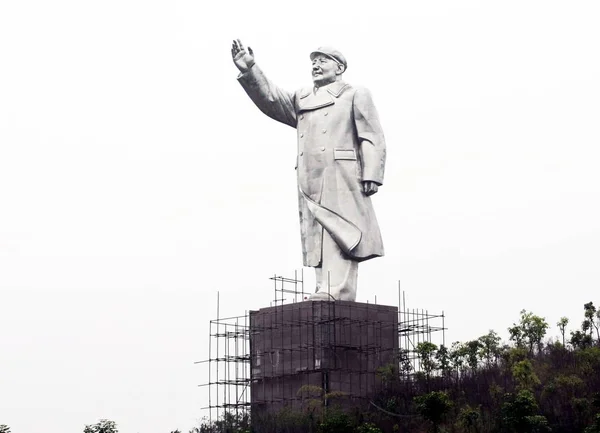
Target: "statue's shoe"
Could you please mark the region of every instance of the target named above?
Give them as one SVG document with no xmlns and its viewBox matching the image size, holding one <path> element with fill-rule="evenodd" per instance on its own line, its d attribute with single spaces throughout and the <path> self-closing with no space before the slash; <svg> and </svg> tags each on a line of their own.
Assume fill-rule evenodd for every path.
<svg viewBox="0 0 600 433">
<path fill-rule="evenodd" d="M 329 294 L 326 292 L 321 291 L 315 293 L 310 296 L 308 300 L 311 301 L 335 301 L 335 300 L 334 296 Z"/>
</svg>

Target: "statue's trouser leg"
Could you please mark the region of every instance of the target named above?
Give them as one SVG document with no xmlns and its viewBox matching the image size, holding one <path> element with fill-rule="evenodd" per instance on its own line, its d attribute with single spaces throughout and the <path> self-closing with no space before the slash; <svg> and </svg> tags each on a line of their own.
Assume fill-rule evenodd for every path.
<svg viewBox="0 0 600 433">
<path fill-rule="evenodd" d="M 313 295 L 310 299 L 321 299 L 325 300 L 333 298 L 337 300 L 341 300 L 356 301 L 358 263 L 346 257 L 326 230 L 323 230 L 322 251 L 322 260 L 320 266 L 315 268 L 318 291 L 318 296 Z"/>
</svg>

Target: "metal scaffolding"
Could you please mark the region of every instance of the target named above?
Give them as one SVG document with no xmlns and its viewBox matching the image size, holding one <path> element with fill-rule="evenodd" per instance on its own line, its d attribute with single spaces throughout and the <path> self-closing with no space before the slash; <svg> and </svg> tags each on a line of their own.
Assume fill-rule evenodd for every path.
<svg viewBox="0 0 600 433">
<path fill-rule="evenodd" d="M 253 420 L 261 416 L 286 407 L 301 408 L 309 402 L 321 399 L 325 405 L 329 403 L 328 395 L 342 396 L 341 402 L 350 406 L 359 405 L 378 389 L 377 369 L 387 364 L 400 362 L 401 354 L 404 362 L 410 363 L 410 375 L 420 371 L 421 367 L 416 351 L 418 344 L 425 341 L 433 342 L 432 337 L 441 335 L 441 344 L 445 344 L 445 314 L 431 314 L 426 310 L 409 309 L 398 283 L 398 307 L 342 301 L 303 302 L 308 294 L 304 292 L 303 274 L 296 272 L 293 279 L 275 275 L 269 279 L 274 282 L 274 299 L 271 306 L 257 311 L 247 311 L 242 316 L 219 318 L 219 296 L 217 296 L 217 318 L 209 322 L 209 358 L 198 363 L 208 364 L 208 381 L 200 386 L 208 386 L 207 420 L 211 423 L 224 419 L 225 413 L 238 419 L 252 411 Z"/>
</svg>

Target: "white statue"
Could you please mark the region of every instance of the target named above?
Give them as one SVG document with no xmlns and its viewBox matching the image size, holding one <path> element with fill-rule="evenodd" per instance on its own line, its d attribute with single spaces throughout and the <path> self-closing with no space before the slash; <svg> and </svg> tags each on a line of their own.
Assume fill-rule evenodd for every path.
<svg viewBox="0 0 600 433">
<path fill-rule="evenodd" d="M 338 50 L 324 46 L 311 53 L 313 86 L 290 93 L 277 87 L 264 74 L 255 62 L 253 51 L 245 48 L 238 39 L 231 44 L 233 61 L 240 71 L 239 82 L 257 107 L 270 117 L 297 129 L 298 148 L 297 155 L 297 173 L 300 221 L 304 265 L 314 267 L 316 271 L 316 292 L 309 300 L 356 300 L 358 262 L 384 255 L 382 239 L 370 198 L 383 183 L 385 160 L 385 140 L 370 93 L 366 89 L 353 87 L 341 79 L 348 65 L 345 58 Z"/>
</svg>

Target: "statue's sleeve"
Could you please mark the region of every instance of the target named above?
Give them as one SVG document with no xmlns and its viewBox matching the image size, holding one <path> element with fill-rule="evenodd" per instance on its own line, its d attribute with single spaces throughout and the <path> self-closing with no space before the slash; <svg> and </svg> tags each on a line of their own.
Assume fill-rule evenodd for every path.
<svg viewBox="0 0 600 433">
<path fill-rule="evenodd" d="M 268 116 L 278 121 L 295 128 L 297 124 L 297 120 L 295 106 L 295 99 L 293 94 L 279 88 L 267 78 L 259 67 L 255 64 L 246 72 L 239 75 L 237 79 L 251 99 L 260 110 Z"/>
<path fill-rule="evenodd" d="M 354 120 L 360 144 L 360 151 L 362 158 L 362 180 L 375 182 L 382 186 L 384 176 L 386 153 L 386 148 L 384 136 L 379 120 L 378 114 L 369 91 L 363 88 L 358 88 L 355 93 L 353 100 L 353 110 Z"/>
</svg>

